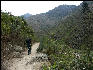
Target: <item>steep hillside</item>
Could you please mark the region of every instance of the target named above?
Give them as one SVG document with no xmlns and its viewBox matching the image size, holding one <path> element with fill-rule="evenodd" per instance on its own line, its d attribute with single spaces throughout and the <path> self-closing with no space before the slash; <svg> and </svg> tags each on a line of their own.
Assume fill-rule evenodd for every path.
<svg viewBox="0 0 93 70">
<path fill-rule="evenodd" d="M 44 32 L 50 28 L 57 24 L 58 21 L 62 19 L 66 16 L 70 14 L 76 10 L 77 8 L 77 6 L 73 5 L 61 5 L 45 13 L 34 15 L 26 19 L 27 23 L 32 26 L 32 27 L 35 31 L 36 32 L 40 32 L 40 33 Z"/>
<path fill-rule="evenodd" d="M 92 2 L 90 1 L 91 2 L 84 1 L 79 7 L 78 5 L 78 9 L 70 15 L 66 17 L 57 23 L 59 24 L 55 26 L 50 30 L 50 34 L 46 36 L 46 35 L 42 37 L 40 47 L 38 48 L 38 52 L 43 52 L 48 54 L 49 59 L 51 63 L 50 69 L 55 70 L 62 70 L 60 69 L 67 70 L 93 70 L 93 8 L 92 10 L 93 6 L 93 0 Z M 44 66 L 44 69 L 49 69 L 49 67 Z"/>
<path fill-rule="evenodd" d="M 85 7 L 83 4 L 83 7 L 79 6 L 79 9 L 70 16 L 66 17 L 65 19 L 60 21 L 57 27 L 56 25 L 54 30 L 53 28 L 51 32 L 56 32 L 55 35 L 56 36 L 60 36 L 58 37 L 64 40 L 73 47 L 81 48 L 80 47 L 80 45 L 85 43 L 86 44 L 87 44 L 86 41 L 88 42 L 89 40 L 93 35 L 92 32 L 93 34 L 93 23 L 92 25 L 93 19 L 92 21 L 93 17 L 93 10 L 90 8 L 93 7 L 93 2 L 85 2 L 88 4 L 88 8 L 86 4 Z M 93 42 L 92 43 L 93 39 L 91 42 L 91 46 Z M 92 47 L 91 49 L 93 49 Z"/>
</svg>

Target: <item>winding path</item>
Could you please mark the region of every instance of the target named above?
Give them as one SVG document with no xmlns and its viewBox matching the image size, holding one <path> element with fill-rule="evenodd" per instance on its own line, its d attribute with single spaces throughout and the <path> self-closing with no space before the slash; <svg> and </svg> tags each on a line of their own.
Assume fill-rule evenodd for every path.
<svg viewBox="0 0 93 70">
<path fill-rule="evenodd" d="M 31 55 L 27 55 L 27 50 L 25 53 L 24 51 L 22 56 L 24 57 L 20 58 L 13 58 L 13 60 L 11 60 L 12 62 L 9 68 L 7 69 L 12 70 L 40 70 L 40 67 L 44 64 L 49 65 L 50 64 L 47 58 L 47 55 L 42 53 L 37 53 L 36 50 L 39 46 L 40 43 L 35 43 L 32 47 Z"/>
</svg>

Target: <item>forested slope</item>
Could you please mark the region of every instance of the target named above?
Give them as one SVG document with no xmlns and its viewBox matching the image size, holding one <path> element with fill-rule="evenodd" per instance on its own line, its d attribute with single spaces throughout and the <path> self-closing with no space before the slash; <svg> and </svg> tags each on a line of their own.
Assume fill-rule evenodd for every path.
<svg viewBox="0 0 93 70">
<path fill-rule="evenodd" d="M 60 69 L 67 70 L 84 70 L 82 69 L 88 70 L 92 70 L 93 68 L 93 9 L 90 7 L 93 7 L 93 3 L 92 1 L 88 2 L 90 1 L 84 1 L 78 8 L 78 9 L 69 16 L 68 16 L 63 20 L 59 21 L 57 26 L 55 26 L 49 31 L 50 33 L 45 36 L 42 37 L 40 47 L 39 46 L 38 52 L 43 52 L 48 54 L 49 58 L 50 61 L 52 65 L 51 64 L 50 69 L 55 70 L 55 69 L 58 70 L 62 70 Z M 45 66 L 42 67 L 48 70 L 49 68 Z"/>
<path fill-rule="evenodd" d="M 70 14 L 76 10 L 77 8 L 77 6 L 73 5 L 61 5 L 53 9 L 48 11 L 48 12 L 35 15 L 33 15 L 30 17 L 26 19 L 27 23 L 30 25 L 31 25 L 35 32 L 37 32 L 37 35 L 41 36 L 41 35 L 46 33 L 47 31 L 51 30 L 51 28 L 55 25 L 57 25 L 57 22 L 64 18 L 65 17 L 70 15 L 68 14 Z"/>
</svg>

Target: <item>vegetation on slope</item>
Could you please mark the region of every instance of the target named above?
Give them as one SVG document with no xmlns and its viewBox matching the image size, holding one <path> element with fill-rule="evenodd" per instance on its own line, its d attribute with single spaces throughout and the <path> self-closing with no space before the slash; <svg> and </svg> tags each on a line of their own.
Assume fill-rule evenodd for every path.
<svg viewBox="0 0 93 70">
<path fill-rule="evenodd" d="M 39 38 L 42 34 L 46 34 L 46 31 L 48 31 L 55 25 L 57 25 L 57 22 L 64 18 L 64 17 L 68 15 L 76 10 L 77 6 L 73 5 L 61 5 L 53 9 L 48 11 L 48 12 L 35 15 L 33 15 L 30 17 L 26 19 L 27 23 L 32 26 L 32 27 L 36 33 L 38 36 L 39 34 Z"/>
<path fill-rule="evenodd" d="M 9 13 L 7 13 L 1 12 L 1 40 L 1 53 L 2 59 L 1 57 L 2 62 L 9 57 L 11 56 L 8 56 L 12 54 L 10 53 L 15 51 L 14 49 L 13 51 L 14 45 L 16 45 L 22 46 L 23 49 L 25 47 L 24 42 L 24 41 L 28 35 L 30 37 L 33 39 L 34 42 L 37 38 L 35 36 L 36 33 L 40 42 L 40 46 L 37 50 L 38 52 L 42 52 L 47 54 L 48 56 L 48 58 L 51 64 L 52 65 L 48 67 L 44 65 L 43 67 L 42 65 L 43 70 L 93 70 L 93 11 L 92 6 L 93 8 L 93 2 L 91 1 L 84 1 L 80 6 L 76 7 L 77 6 L 63 6 L 61 11 L 61 6 L 50 11 L 44 14 L 45 13 L 38 15 L 30 17 L 32 18 L 27 19 L 28 23 L 28 24 L 27 24 L 25 20 L 21 17 L 14 16 Z M 34 32 L 34 30 L 33 32 L 32 28 L 33 27 L 35 31 L 35 35 Z M 31 23 L 32 27 L 28 25 Z M 11 45 L 13 46 L 9 46 L 9 44 Z M 66 8 L 68 10 L 65 10 Z M 65 9 L 63 8 L 65 7 Z"/>
<path fill-rule="evenodd" d="M 92 70 L 93 68 L 93 10 L 91 10 L 87 2 L 85 0 L 82 4 L 74 13 L 67 17 L 63 20 L 58 23 L 58 26 L 54 26 L 56 27 L 54 28 L 49 32 L 53 32 L 51 33 L 47 36 L 43 36 L 41 40 L 41 44 L 39 48 L 38 47 L 38 52 L 43 52 L 48 54 L 48 57 L 51 63 L 51 66 L 48 67 L 44 66 L 43 67 L 44 70 L 52 70 L 50 69 L 55 70 Z M 92 3 L 93 5 L 93 2 Z"/>
<path fill-rule="evenodd" d="M 2 12 L 1 10 L 1 61 L 2 67 L 4 67 L 3 64 L 5 61 L 10 59 L 14 57 L 12 56 L 13 52 L 20 50 L 19 51 L 19 52 L 24 51 L 26 47 L 24 43 L 24 42 L 27 37 L 32 38 L 33 43 L 35 40 L 35 38 L 34 31 L 33 31 L 31 26 L 28 26 L 28 25 L 25 20 L 21 17 L 17 16 L 13 16 L 12 14 L 8 12 L 9 13 L 5 12 Z M 21 49 L 16 50 L 14 50 L 18 48 L 18 45 L 20 49 L 22 47 L 22 51 Z"/>
</svg>

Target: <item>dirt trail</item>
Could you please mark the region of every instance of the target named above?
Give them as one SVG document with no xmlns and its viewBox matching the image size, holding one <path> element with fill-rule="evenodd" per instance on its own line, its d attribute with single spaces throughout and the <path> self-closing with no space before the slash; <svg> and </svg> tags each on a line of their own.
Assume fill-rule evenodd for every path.
<svg viewBox="0 0 93 70">
<path fill-rule="evenodd" d="M 40 43 L 36 43 L 32 46 L 32 50 L 30 55 L 27 55 L 27 51 L 22 53 L 24 54 L 22 56 L 24 57 L 20 58 L 12 58 L 14 59 L 10 61 L 12 61 L 10 67 L 7 69 L 12 70 L 40 70 L 40 67 L 44 64 L 45 64 L 49 65 L 48 58 L 47 60 L 47 55 L 42 53 L 36 53 L 36 49 L 38 48 Z"/>
</svg>

